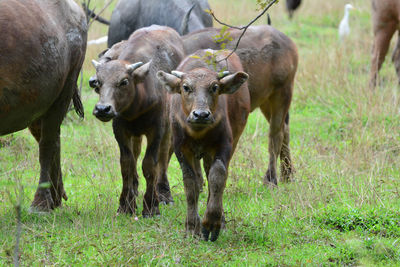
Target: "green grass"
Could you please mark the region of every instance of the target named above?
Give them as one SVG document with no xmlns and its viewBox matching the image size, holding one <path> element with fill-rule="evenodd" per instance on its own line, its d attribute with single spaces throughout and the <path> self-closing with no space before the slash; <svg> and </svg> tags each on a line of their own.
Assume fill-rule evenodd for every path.
<svg viewBox="0 0 400 267">
<path fill-rule="evenodd" d="M 65 189 L 69 198 L 62 207 L 49 214 L 41 215 L 27 213 L 37 185 L 39 173 L 38 152 L 36 142 L 26 130 L 0 138 L 0 266 L 12 264 L 17 230 L 15 203 L 22 202 L 22 232 L 19 257 L 22 265 L 134 266 L 138 265 L 283 266 L 400 266 L 400 145 L 399 90 L 393 66 L 388 57 L 380 73 L 383 84 L 371 93 L 367 87 L 372 38 L 369 6 L 362 0 L 352 1 L 357 8 L 351 15 L 352 34 L 346 43 L 339 44 L 336 29 L 343 12 L 344 0 L 328 1 L 307 0 L 290 22 L 284 11 L 284 0 L 270 10 L 273 24 L 296 42 L 299 52 L 299 64 L 291 110 L 291 149 L 295 170 L 294 179 L 273 189 L 263 186 L 262 181 L 268 163 L 268 126 L 259 110 L 251 114 L 231 164 L 228 182 L 224 195 L 224 206 L 227 223 L 218 240 L 213 243 L 185 236 L 184 227 L 186 203 L 179 165 L 174 156 L 168 170 L 175 206 L 161 206 L 161 217 L 143 219 L 140 215 L 145 184 L 139 163 L 140 187 L 138 218 L 116 214 L 122 182 L 119 167 L 119 151 L 112 133 L 111 124 L 98 121 L 90 114 L 98 96 L 87 86 L 89 77 L 95 72 L 90 62 L 105 46 L 89 47 L 84 67 L 84 85 L 82 95 L 86 113 L 85 119 L 81 122 L 73 112 L 67 116 L 62 127 L 62 165 Z M 227 1 L 209 0 L 221 20 L 234 24 L 244 24 L 256 14 L 254 1 L 234 1 L 225 8 Z M 90 39 L 105 35 L 107 28 L 94 23 L 90 30 Z M 201 216 L 204 212 L 207 196 L 202 192 L 199 203 Z M 109 17 L 112 9 L 107 9 L 104 16 Z M 97 1 L 98 11 L 104 1 Z"/>
</svg>

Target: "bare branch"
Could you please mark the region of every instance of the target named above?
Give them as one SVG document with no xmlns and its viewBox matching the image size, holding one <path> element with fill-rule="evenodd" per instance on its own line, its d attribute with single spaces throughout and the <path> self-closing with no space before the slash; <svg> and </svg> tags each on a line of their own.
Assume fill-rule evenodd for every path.
<svg viewBox="0 0 400 267">
<path fill-rule="evenodd" d="M 260 14 L 259 14 L 251 21 L 245 26 L 239 27 L 227 24 L 227 23 L 222 22 L 218 19 L 215 16 L 212 10 L 210 10 L 210 13 L 213 18 L 220 24 L 225 26 L 243 31 L 239 37 L 236 43 L 235 47 L 231 52 L 226 58 L 220 60 L 219 62 L 225 60 L 230 57 L 233 53 L 235 53 L 238 48 L 240 41 L 247 30 L 248 28 L 262 16 L 264 15 L 271 6 L 277 2 L 277 0 L 272 0 L 263 10 Z"/>
<path fill-rule="evenodd" d="M 93 18 L 89 23 L 88 25 L 88 29 L 90 27 L 94 20 L 96 20 L 104 11 L 113 1 L 114 0 L 109 0 L 105 5 Z"/>
</svg>

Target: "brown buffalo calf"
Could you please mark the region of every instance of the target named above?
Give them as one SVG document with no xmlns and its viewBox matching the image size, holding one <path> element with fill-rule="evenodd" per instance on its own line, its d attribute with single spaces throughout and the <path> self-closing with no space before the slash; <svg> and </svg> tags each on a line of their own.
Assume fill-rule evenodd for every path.
<svg viewBox="0 0 400 267">
<path fill-rule="evenodd" d="M 395 32 L 399 32 L 400 26 L 400 0 L 372 0 L 372 15 L 374 39 L 370 75 L 370 86 L 372 89 L 376 87 L 378 73 L 383 63 L 389 47 L 391 39 Z M 400 37 L 398 40 L 392 57 L 398 77 L 400 83 Z"/>
<path fill-rule="evenodd" d="M 291 102 L 295 75 L 297 67 L 298 59 L 297 49 L 295 45 L 287 36 L 270 26 L 250 26 L 246 32 L 240 42 L 236 52 L 240 59 L 245 72 L 249 74 L 248 87 L 250 92 L 251 102 L 251 112 L 259 107 L 270 124 L 269 141 L 269 167 L 264 178 L 265 183 L 277 184 L 276 160 L 280 154 L 281 163 L 281 175 L 285 181 L 289 180 L 292 172 L 292 167 L 289 146 L 289 114 L 288 112 Z M 217 49 L 221 49 L 221 42 L 216 42 L 215 38 L 221 31 L 214 28 L 206 28 L 206 29 L 183 36 L 184 47 L 186 53 L 192 53 L 197 50 L 206 48 Z M 235 45 L 242 31 L 234 29 L 230 29 L 226 32 L 233 40 L 227 44 L 228 48 L 232 49 Z"/>
<path fill-rule="evenodd" d="M 205 171 L 208 180 L 209 192 L 207 206 L 202 223 L 203 238 L 207 241 L 211 232 L 211 241 L 215 241 L 218 237 L 223 217 L 223 207 L 222 198 L 228 173 L 228 166 L 240 136 L 245 126 L 250 109 L 250 98 L 246 82 L 248 75 L 243 70 L 239 58 L 234 54 L 226 61 L 222 61 L 217 64 L 217 71 L 226 70 L 228 71 L 218 73 L 201 59 L 188 56 L 171 75 L 162 71 L 157 72 L 157 76 L 171 94 L 171 107 L 170 114 L 172 126 L 174 149 L 182 170 L 185 192 L 187 200 L 187 207 L 186 230 L 195 234 L 200 234 L 200 220 L 198 212 L 198 201 L 201 184 L 201 174 L 200 159 L 203 159 Z M 218 54 L 217 59 L 219 60 L 228 55 L 227 51 Z M 206 51 L 198 51 L 195 56 L 204 57 Z M 215 53 L 211 49 L 207 52 Z"/>
<path fill-rule="evenodd" d="M 6 134 L 21 130 L 28 127 L 39 144 L 40 180 L 31 208 L 34 211 L 48 211 L 61 205 L 62 198 L 67 199 L 63 185 L 60 161 L 60 126 L 72 100 L 78 113 L 83 117 L 83 110 L 76 82 L 85 56 L 87 33 L 86 16 L 74 0 L 55 1 L 51 0 L 1 0 L 0 5 L 0 29 L 1 33 L 0 44 L 0 136 Z"/>
<path fill-rule="evenodd" d="M 142 136 L 147 138 L 147 146 L 142 165 L 142 169 L 147 184 L 143 202 L 143 216 L 151 216 L 159 214 L 159 200 L 166 202 L 172 202 L 167 176 L 167 166 L 169 158 L 170 144 L 170 129 L 166 99 L 167 94 L 156 77 L 156 71 L 163 70 L 168 72 L 176 68 L 183 57 L 183 47 L 178 33 L 171 28 L 159 26 L 152 26 L 135 31 L 128 40 L 116 49 L 111 48 L 99 62 L 93 61 L 96 69 L 96 75 L 90 79 L 90 86 L 94 87 L 100 98 L 94 109 L 93 114 L 100 120 L 106 122 L 113 119 L 113 130 L 120 149 L 120 160 L 123 185 L 118 212 L 135 214 L 136 208 L 136 198 L 138 191 L 137 159 L 140 153 Z M 118 59 L 107 58 L 110 54 Z"/>
</svg>

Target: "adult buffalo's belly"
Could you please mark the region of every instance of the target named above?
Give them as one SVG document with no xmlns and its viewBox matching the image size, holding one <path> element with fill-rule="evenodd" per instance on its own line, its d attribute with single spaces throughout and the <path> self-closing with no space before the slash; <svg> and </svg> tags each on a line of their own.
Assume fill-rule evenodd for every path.
<svg viewBox="0 0 400 267">
<path fill-rule="evenodd" d="M 43 86 L 38 82 L 34 85 L 32 84 L 28 87 L 18 87 L 12 84 L 1 82 L 2 78 L 0 75 L 0 136 L 21 130 L 27 127 L 34 121 L 42 116 L 50 107 L 59 95 L 63 84 L 51 86 L 50 88 L 55 88 L 54 91 L 43 90 Z"/>
</svg>

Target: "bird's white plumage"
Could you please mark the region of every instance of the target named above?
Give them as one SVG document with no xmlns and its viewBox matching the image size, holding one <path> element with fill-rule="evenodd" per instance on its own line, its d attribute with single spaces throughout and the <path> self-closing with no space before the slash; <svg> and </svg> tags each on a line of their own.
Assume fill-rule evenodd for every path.
<svg viewBox="0 0 400 267">
<path fill-rule="evenodd" d="M 87 44 L 90 45 L 95 44 L 99 44 L 106 43 L 108 38 L 108 36 L 103 36 L 103 37 L 93 40 L 88 41 Z"/>
<path fill-rule="evenodd" d="M 346 4 L 344 10 L 344 16 L 339 25 L 339 38 L 341 41 L 345 38 L 350 34 L 349 17 L 349 13 L 350 9 L 353 9 L 353 6 L 350 4 Z"/>
</svg>

